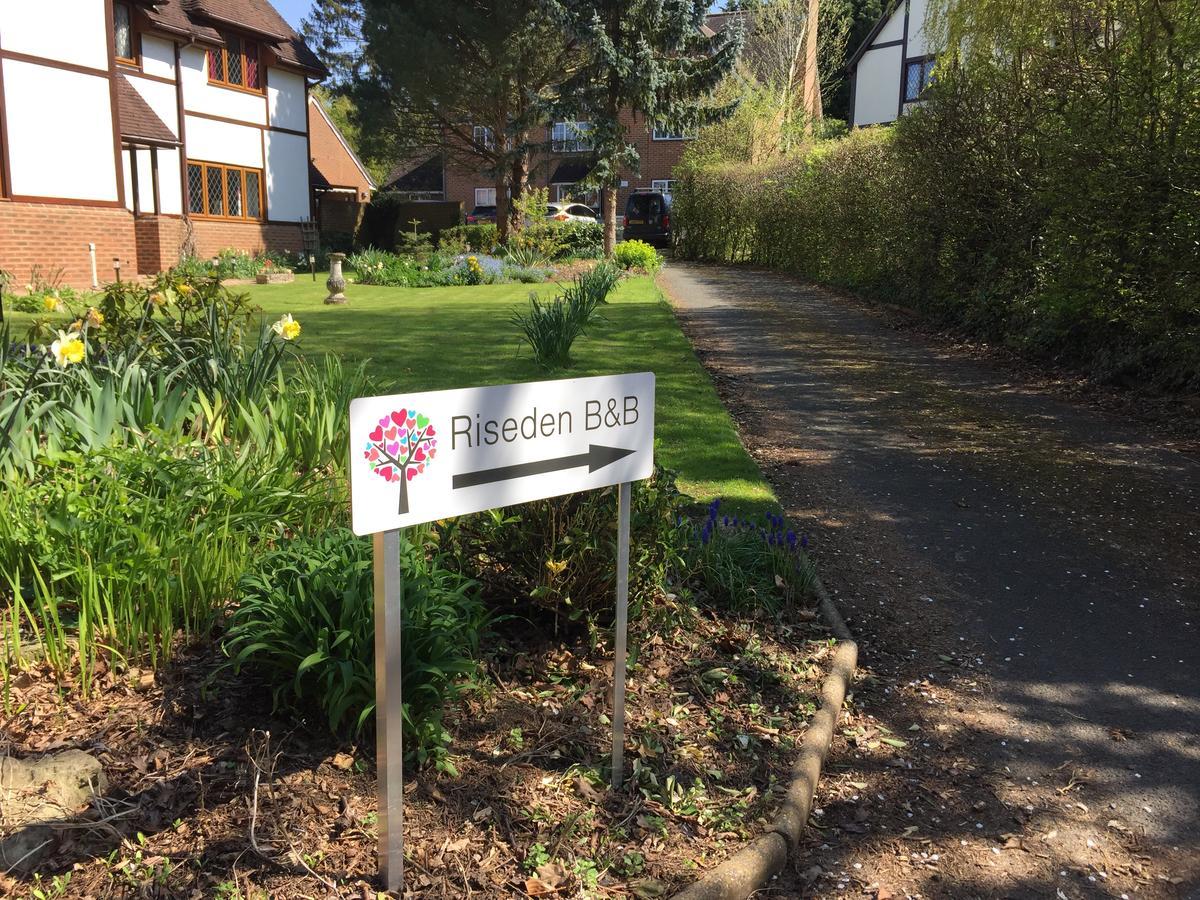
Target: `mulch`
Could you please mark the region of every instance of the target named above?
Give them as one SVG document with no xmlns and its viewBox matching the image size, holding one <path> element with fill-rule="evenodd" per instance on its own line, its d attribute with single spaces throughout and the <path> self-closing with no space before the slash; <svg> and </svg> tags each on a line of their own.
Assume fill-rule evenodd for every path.
<svg viewBox="0 0 1200 900">
<path fill-rule="evenodd" d="M 425 768 L 405 782 L 406 897 L 665 896 L 741 845 L 771 814 L 817 697 L 829 652 L 827 635 L 810 610 L 794 609 L 777 618 L 739 619 L 710 615 L 651 635 L 641 643 L 629 680 L 625 790 L 607 788 L 611 699 L 611 650 L 549 639 L 535 628 L 500 636 L 489 651 L 485 682 L 446 714 L 455 774 Z M 33 873 L 0 875 L 0 896 L 27 896 L 69 877 L 62 895 L 76 897 L 369 897 L 377 889 L 374 748 L 368 735 L 359 745 L 330 737 L 319 718 L 273 712 L 270 691 L 250 676 L 233 677 L 210 644 L 179 648 L 175 660 L 156 673 L 134 669 L 101 672 L 87 702 L 69 685 L 60 690 L 47 670 L 31 670 L 13 678 L 0 728 L 4 751 L 21 757 L 77 747 L 100 758 L 110 786 L 96 804 L 59 830 L 53 852 Z"/>
</svg>

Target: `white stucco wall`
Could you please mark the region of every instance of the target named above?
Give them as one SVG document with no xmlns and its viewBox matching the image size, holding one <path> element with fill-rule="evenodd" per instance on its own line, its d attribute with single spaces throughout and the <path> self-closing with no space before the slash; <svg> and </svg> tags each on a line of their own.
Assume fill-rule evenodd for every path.
<svg viewBox="0 0 1200 900">
<path fill-rule="evenodd" d="M 141 39 L 142 61 L 142 69 L 148 74 L 173 80 L 175 76 L 174 43 L 163 39 L 147 35 L 143 35 Z"/>
<path fill-rule="evenodd" d="M 307 139 L 296 135 L 268 131 L 265 136 L 267 160 L 266 177 L 268 217 L 273 220 L 286 221 L 297 221 L 309 217 L 309 192 Z"/>
<path fill-rule="evenodd" d="M 927 12 L 927 0 L 910 0 L 909 21 L 908 58 L 921 57 L 935 52 L 930 46 L 926 36 L 925 23 Z"/>
<path fill-rule="evenodd" d="M 306 130 L 305 81 L 303 76 L 273 67 L 268 67 L 267 89 L 270 125 L 301 131 Z"/>
<path fill-rule="evenodd" d="M 182 47 L 181 55 L 182 81 L 185 111 L 205 113 L 243 121 L 266 124 L 266 98 L 261 95 L 233 89 L 209 85 L 206 67 L 206 56 L 202 46 Z"/>
<path fill-rule="evenodd" d="M 109 67 L 105 0 L 37 0 L 31 3 L 20 0 L 0 0 L 0 40 L 4 49 L 105 70 Z"/>
<path fill-rule="evenodd" d="M 12 175 L 12 193 L 22 195 L 117 201 L 117 156 L 114 151 L 109 80 L 101 77 L 7 59 L 3 61 L 4 102 L 7 119 L 7 139 Z M 52 140 L 47 130 L 50 122 L 70 122 L 70 133 Z M 7 46 L 7 32 L 3 36 Z"/>
<path fill-rule="evenodd" d="M 902 2 L 889 18 L 886 24 L 871 44 L 874 45 L 902 39 L 904 26 L 904 6 Z"/>
<path fill-rule="evenodd" d="M 122 161 L 125 202 L 126 209 L 133 210 L 132 166 L 130 162 L 131 152 L 129 149 L 122 149 Z"/>
<path fill-rule="evenodd" d="M 187 158 L 195 160 L 263 168 L 263 148 L 262 131 L 258 127 L 238 125 L 187 115 L 185 119 Z"/>
<path fill-rule="evenodd" d="M 867 51 L 860 59 L 856 68 L 854 106 L 854 125 L 859 126 L 894 121 L 897 116 L 899 99 L 902 47 L 893 46 Z"/>
<path fill-rule="evenodd" d="M 159 148 L 158 152 L 160 200 L 160 212 L 168 214 L 180 214 L 182 210 L 182 186 L 179 153 L 177 149 Z"/>
<path fill-rule="evenodd" d="M 133 74 L 126 74 L 128 80 L 159 118 L 170 130 L 174 136 L 178 139 L 177 105 L 176 90 L 173 85 L 141 78 Z"/>
</svg>

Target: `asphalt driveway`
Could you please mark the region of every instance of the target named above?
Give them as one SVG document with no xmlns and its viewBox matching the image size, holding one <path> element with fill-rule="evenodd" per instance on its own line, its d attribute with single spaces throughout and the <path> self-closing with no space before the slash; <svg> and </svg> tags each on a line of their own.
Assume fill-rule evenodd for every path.
<svg viewBox="0 0 1200 900">
<path fill-rule="evenodd" d="M 863 637 L 866 663 L 883 642 L 909 641 L 903 651 L 916 671 L 953 641 L 970 648 L 990 707 L 984 738 L 998 745 L 990 764 L 1032 785 L 1069 759 L 1087 770 L 1087 789 L 1079 803 L 1098 819 L 1123 822 L 1146 845 L 1185 859 L 1200 842 L 1200 461 L 1141 425 L 1042 389 L 1004 365 L 903 327 L 862 303 L 775 273 L 672 263 L 661 282 L 794 521 L 808 529 L 824 578 Z M 1169 889 L 1186 897 L 1194 870 Z"/>
</svg>

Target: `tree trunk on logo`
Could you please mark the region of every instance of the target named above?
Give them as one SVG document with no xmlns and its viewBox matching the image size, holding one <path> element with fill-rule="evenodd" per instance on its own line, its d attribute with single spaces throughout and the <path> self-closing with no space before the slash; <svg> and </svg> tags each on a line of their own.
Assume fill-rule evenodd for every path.
<svg viewBox="0 0 1200 900">
<path fill-rule="evenodd" d="M 409 513 L 407 465 L 401 469 L 401 484 L 398 509 L 398 514 L 403 515 Z"/>
</svg>

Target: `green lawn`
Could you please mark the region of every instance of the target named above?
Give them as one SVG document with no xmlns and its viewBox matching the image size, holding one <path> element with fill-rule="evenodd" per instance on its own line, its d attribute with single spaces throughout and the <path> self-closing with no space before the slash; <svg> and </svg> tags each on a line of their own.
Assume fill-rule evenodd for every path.
<svg viewBox="0 0 1200 900">
<path fill-rule="evenodd" d="M 652 279 L 642 277 L 623 281 L 602 313 L 606 318 L 573 346 L 574 369 L 549 375 L 535 365 L 526 350 L 518 348 L 518 331 L 509 321 L 513 307 L 524 306 L 531 288 L 549 291 L 553 286 L 510 285 L 434 288 L 390 288 L 349 285 L 346 306 L 324 306 L 324 275 L 315 282 L 300 272 L 289 285 L 253 285 L 244 288 L 264 310 L 267 321 L 289 312 L 302 324 L 301 347 L 305 353 L 334 352 L 349 360 L 368 360 L 382 391 L 426 390 L 650 370 L 657 378 L 658 461 L 679 473 L 680 488 L 700 502 L 718 497 L 747 512 L 776 508 L 774 494 L 741 445 L 730 418 Z M 13 314 L 13 335 L 22 335 L 30 317 Z"/>
</svg>

